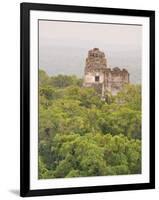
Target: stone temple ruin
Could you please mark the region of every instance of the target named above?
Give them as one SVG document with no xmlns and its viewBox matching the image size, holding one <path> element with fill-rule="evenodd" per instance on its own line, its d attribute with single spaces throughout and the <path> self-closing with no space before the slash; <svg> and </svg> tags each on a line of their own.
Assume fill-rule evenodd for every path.
<svg viewBox="0 0 159 200">
<path fill-rule="evenodd" d="M 84 77 L 84 81 L 83 86 L 86 87 L 94 87 L 99 91 L 101 92 L 101 98 L 104 99 L 105 99 L 105 95 L 106 93 L 110 93 L 113 95 L 115 95 L 122 89 L 123 85 L 129 83 L 129 74 L 127 70 L 126 69 L 122 69 L 122 71 L 120 68 L 116 67 L 112 69 L 108 66 L 106 57 L 105 56 L 104 52 L 101 51 L 97 48 L 88 51 L 88 56 L 86 59 L 85 72 Z"/>
</svg>

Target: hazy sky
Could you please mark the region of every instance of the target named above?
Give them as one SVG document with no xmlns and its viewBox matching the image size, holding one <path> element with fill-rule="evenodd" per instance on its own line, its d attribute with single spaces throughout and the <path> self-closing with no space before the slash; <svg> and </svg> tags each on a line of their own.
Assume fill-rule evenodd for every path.
<svg viewBox="0 0 159 200">
<path fill-rule="evenodd" d="M 84 72 L 85 62 L 86 57 L 89 50 L 95 47 L 99 48 L 100 50 L 104 52 L 107 58 L 109 65 L 113 67 L 127 68 L 130 73 L 130 80 L 137 83 L 141 81 L 141 58 L 142 26 L 127 25 L 105 24 L 88 23 L 70 22 L 44 21 L 39 21 L 39 67 L 47 71 L 50 75 L 65 74 L 75 74 L 78 76 L 82 77 Z"/>
</svg>

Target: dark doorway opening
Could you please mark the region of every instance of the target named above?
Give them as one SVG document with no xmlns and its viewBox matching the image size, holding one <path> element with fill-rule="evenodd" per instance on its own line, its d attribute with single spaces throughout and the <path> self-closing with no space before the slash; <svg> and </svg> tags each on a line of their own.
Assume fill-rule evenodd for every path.
<svg viewBox="0 0 159 200">
<path fill-rule="evenodd" d="M 95 82 L 99 82 L 99 76 L 95 76 Z"/>
</svg>

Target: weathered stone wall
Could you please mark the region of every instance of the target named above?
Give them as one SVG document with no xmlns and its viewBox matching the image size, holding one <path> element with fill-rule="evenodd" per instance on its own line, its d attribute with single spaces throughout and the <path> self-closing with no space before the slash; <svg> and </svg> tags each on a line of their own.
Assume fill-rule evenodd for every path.
<svg viewBox="0 0 159 200">
<path fill-rule="evenodd" d="M 86 61 L 85 72 L 84 81 L 83 85 L 86 87 L 93 87 L 100 88 L 101 91 L 103 87 L 105 91 L 109 91 L 110 92 L 114 95 L 116 94 L 122 89 L 123 85 L 129 83 L 129 74 L 127 70 L 125 69 L 121 70 L 120 68 L 116 67 L 112 69 L 108 68 L 107 61 L 105 57 L 105 54 L 97 48 L 94 48 L 88 52 L 88 58 L 87 56 Z"/>
<path fill-rule="evenodd" d="M 97 48 L 95 48 L 93 49 L 88 52 L 88 57 L 86 59 L 86 65 L 85 70 L 86 74 L 88 72 L 92 72 L 94 70 L 105 69 L 107 66 L 107 62 L 105 56 L 106 55 L 102 52 L 98 50 L 100 49 Z"/>
<path fill-rule="evenodd" d="M 97 71 L 99 72 L 95 71 L 91 71 L 93 72 L 88 72 L 85 74 L 84 81 L 84 86 L 89 86 L 90 85 L 91 87 L 91 84 L 97 84 L 105 82 L 104 81 L 104 75 L 103 71 Z M 99 80 L 97 83 L 95 80 L 95 76 L 99 76 Z"/>
</svg>

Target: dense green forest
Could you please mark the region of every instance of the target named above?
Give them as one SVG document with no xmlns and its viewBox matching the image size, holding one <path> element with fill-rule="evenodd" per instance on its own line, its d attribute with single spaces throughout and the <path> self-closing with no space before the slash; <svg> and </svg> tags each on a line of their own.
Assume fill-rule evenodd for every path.
<svg viewBox="0 0 159 200">
<path fill-rule="evenodd" d="M 129 84 L 124 87 L 122 91 L 115 96 L 111 96 L 111 94 L 107 94 L 106 101 L 101 101 L 100 95 L 95 89 L 82 87 L 82 80 L 74 76 L 59 75 L 50 77 L 44 71 L 40 70 L 39 73 L 39 155 L 39 179 L 60 178 L 68 177 L 99 176 L 131 174 L 137 174 L 141 173 L 141 86 Z"/>
</svg>

